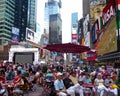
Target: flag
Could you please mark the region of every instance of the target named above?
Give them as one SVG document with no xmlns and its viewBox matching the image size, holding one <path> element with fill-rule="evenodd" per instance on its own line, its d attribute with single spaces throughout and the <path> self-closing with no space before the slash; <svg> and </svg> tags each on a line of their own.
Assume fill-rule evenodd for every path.
<svg viewBox="0 0 120 96">
<path fill-rule="evenodd" d="M 120 0 L 118 0 L 118 10 L 120 10 Z"/>
</svg>

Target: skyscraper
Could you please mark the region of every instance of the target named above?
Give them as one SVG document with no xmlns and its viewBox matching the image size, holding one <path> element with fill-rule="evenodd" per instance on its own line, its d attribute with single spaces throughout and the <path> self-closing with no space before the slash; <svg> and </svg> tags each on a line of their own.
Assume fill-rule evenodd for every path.
<svg viewBox="0 0 120 96">
<path fill-rule="evenodd" d="M 14 23 L 15 27 L 19 28 L 20 30 L 20 41 L 21 41 L 25 40 L 26 30 L 26 28 L 28 28 L 34 31 L 36 31 L 36 0 L 15 0 L 15 11 L 16 9 L 15 14 L 15 18 Z"/>
<path fill-rule="evenodd" d="M 0 0 L 0 44 L 4 44 L 11 39 L 12 26 L 13 27 L 14 26 L 14 22 L 15 8 L 15 0 Z"/>
<path fill-rule="evenodd" d="M 50 15 L 49 26 L 49 43 L 52 44 L 62 43 L 62 37 L 61 39 L 62 33 L 61 28 L 62 30 L 61 26 L 62 28 L 62 21 L 59 14 L 52 14 L 54 15 Z"/>
<path fill-rule="evenodd" d="M 60 16 L 61 0 L 49 0 L 45 3 L 45 14 L 44 14 L 44 21 L 45 21 L 44 31 L 45 31 L 45 33 L 47 33 L 49 35 L 49 29 L 50 29 L 50 26 L 49 26 L 50 22 L 53 22 L 51 21 L 52 19 L 50 20 L 50 16 L 51 18 L 54 17 L 57 18 L 57 17 L 55 17 L 55 14 L 56 14 L 56 16 L 58 16 L 60 20 L 61 19 L 61 16 Z M 58 24 L 58 26 L 61 24 Z M 52 16 L 53 14 L 54 16 Z M 58 19 L 55 19 L 58 20 Z M 51 32 L 53 32 L 51 31 Z M 51 16 L 52 16 L 52 17 Z M 61 22 L 60 23 L 61 23 Z M 57 25 L 56 25 L 57 26 Z M 61 25 L 62 26 L 62 25 Z M 57 33 L 56 33 L 57 34 Z M 49 39 L 49 38 L 48 39 Z"/>
<path fill-rule="evenodd" d="M 28 28 L 32 30 L 32 31 L 36 31 L 36 4 L 37 0 L 0 0 L 0 60 L 8 60 L 9 47 L 9 42 L 15 42 L 15 43 L 20 41 L 24 41 L 26 37 L 26 28 Z"/>
<path fill-rule="evenodd" d="M 13 34 L 13 26 L 17 31 L 21 31 L 16 34 L 19 36 L 19 41 L 21 41 L 25 40 L 26 30 L 26 28 L 30 28 L 31 30 L 36 31 L 36 0 L 0 0 L 0 44 L 3 44 L 7 42 L 7 41 L 11 41 L 11 40 L 13 37 L 12 32 Z M 15 33 L 14 35 L 16 35 Z"/>
</svg>

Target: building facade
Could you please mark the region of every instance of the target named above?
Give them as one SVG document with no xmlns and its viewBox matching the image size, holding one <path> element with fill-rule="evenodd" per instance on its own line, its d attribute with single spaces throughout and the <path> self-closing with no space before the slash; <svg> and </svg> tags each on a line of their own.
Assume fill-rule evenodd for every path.
<svg viewBox="0 0 120 96">
<path fill-rule="evenodd" d="M 50 18 L 52 18 L 55 16 L 51 16 L 57 14 L 55 18 L 57 17 L 58 18 L 59 17 L 61 20 L 60 12 L 61 4 L 61 0 L 49 0 L 45 3 L 44 16 L 44 23 L 45 21 L 44 28 L 44 33 L 48 34 L 48 37 L 50 37 L 49 35 L 50 29 L 49 31 L 50 27 L 50 24 L 49 26 L 50 22 L 51 21 L 52 22 L 54 21 L 52 21 L 51 20 L 53 19 L 50 20 Z M 59 19 L 55 19 L 57 20 Z M 61 25 L 60 23 L 59 25 Z M 48 39 L 49 42 L 49 38 Z M 59 15 L 60 16 L 58 16 L 58 15 Z M 56 21 L 56 22 L 57 22 L 58 21 Z M 52 29 L 51 28 L 51 30 L 52 30 Z"/>
<path fill-rule="evenodd" d="M 14 26 L 20 29 L 20 41 L 24 41 L 26 37 L 26 28 L 28 28 L 35 32 L 36 32 L 36 7 L 37 3 L 36 0 L 16 0 L 15 3 L 15 8 L 16 12 L 15 15 Z"/>
<path fill-rule="evenodd" d="M 83 0 L 83 5 L 86 5 L 84 6 L 83 7 L 83 17 L 84 17 L 88 14 L 90 13 L 90 0 Z M 86 6 L 87 6 L 87 7 L 86 8 Z"/>
<path fill-rule="evenodd" d="M 0 44 L 2 44 L 2 45 L 6 43 L 11 40 L 12 27 L 14 26 L 14 22 L 15 8 L 15 0 L 0 0 Z"/>
<path fill-rule="evenodd" d="M 14 43 L 15 44 L 19 44 L 20 41 L 25 41 L 26 39 L 26 28 L 28 28 L 35 32 L 36 30 L 36 6 L 37 8 L 36 4 L 37 0 L 0 0 L 0 55 L 1 53 L 0 58 L 0 60 L 8 60 L 8 55 L 10 46 Z"/>
<path fill-rule="evenodd" d="M 11 41 L 12 37 L 12 33 L 15 33 L 12 31 L 16 31 L 14 29 L 15 29 L 19 30 L 18 34 L 16 35 L 19 35 L 19 40 L 17 41 L 21 41 L 25 40 L 26 29 L 27 27 L 34 31 L 36 31 L 36 0 L 0 0 L 0 44 L 3 44 L 7 42 L 7 41 Z M 13 30 L 13 26 L 14 28 Z"/>
<path fill-rule="evenodd" d="M 59 14 L 53 14 L 55 15 L 50 15 L 49 22 L 49 44 L 57 44 L 62 43 L 62 22 L 61 18 Z"/>
</svg>

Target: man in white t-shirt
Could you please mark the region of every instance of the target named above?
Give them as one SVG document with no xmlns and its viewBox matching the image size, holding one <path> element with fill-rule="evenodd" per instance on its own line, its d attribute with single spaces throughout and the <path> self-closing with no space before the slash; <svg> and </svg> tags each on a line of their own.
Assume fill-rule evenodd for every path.
<svg viewBox="0 0 120 96">
<path fill-rule="evenodd" d="M 67 96 L 69 94 L 71 96 L 75 96 L 75 91 L 71 89 L 66 89 L 64 84 L 63 81 L 62 77 L 62 73 L 58 72 L 57 75 L 57 80 L 55 80 L 54 84 L 55 90 L 58 96 Z"/>
</svg>

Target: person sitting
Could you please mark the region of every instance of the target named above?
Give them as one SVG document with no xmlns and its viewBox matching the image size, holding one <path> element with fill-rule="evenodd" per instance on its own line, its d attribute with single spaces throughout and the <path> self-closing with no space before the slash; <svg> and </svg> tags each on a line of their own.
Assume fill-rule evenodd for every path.
<svg viewBox="0 0 120 96">
<path fill-rule="evenodd" d="M 79 82 L 83 83 L 85 80 L 85 73 L 83 71 L 79 77 Z"/>
<path fill-rule="evenodd" d="M 71 73 L 71 74 L 69 78 L 71 79 L 74 85 L 78 83 L 78 77 L 76 76 L 76 72 L 74 71 L 72 72 Z"/>
<path fill-rule="evenodd" d="M 108 90 L 104 85 L 104 80 L 102 78 L 102 74 L 100 73 L 98 73 L 97 77 L 94 82 L 95 87 L 96 85 L 97 92 L 101 93 L 100 94 L 100 96 L 103 96 L 105 90 L 108 91 Z M 94 89 L 94 91 L 95 91 L 95 90 Z"/>
<path fill-rule="evenodd" d="M 64 83 L 63 82 L 62 73 L 60 72 L 57 73 L 57 78 L 54 82 L 54 85 L 56 93 L 58 96 L 65 96 L 70 95 L 71 96 L 75 96 L 75 94 L 74 90 L 66 89 Z"/>
<path fill-rule="evenodd" d="M 13 93 L 19 94 L 23 94 L 23 91 L 21 90 L 21 86 L 24 85 L 24 81 L 21 76 L 20 73 L 21 75 L 21 71 L 17 71 L 17 75 L 15 77 L 13 83 L 14 81 L 14 86 L 15 90 L 13 90 Z"/>
<path fill-rule="evenodd" d="M 88 84 L 91 83 L 91 79 L 89 74 L 87 73 L 86 73 L 84 81 L 84 83 Z"/>
<path fill-rule="evenodd" d="M 104 83 L 107 88 L 109 87 L 112 82 L 113 84 L 113 81 L 111 77 L 110 78 L 110 74 L 107 74 L 107 78 L 106 78 Z"/>
<path fill-rule="evenodd" d="M 0 81 L 0 96 L 2 95 L 3 96 L 4 92 L 5 94 L 5 89 L 3 89 L 2 84 Z"/>
<path fill-rule="evenodd" d="M 77 93 L 80 95 L 78 96 L 83 96 L 83 90 L 82 85 L 81 87 L 79 83 L 78 83 L 74 85 L 72 81 L 69 77 L 70 76 L 68 72 L 67 74 L 66 72 L 65 77 L 63 80 L 64 84 L 67 89 L 74 90 L 76 94 Z"/>
</svg>

